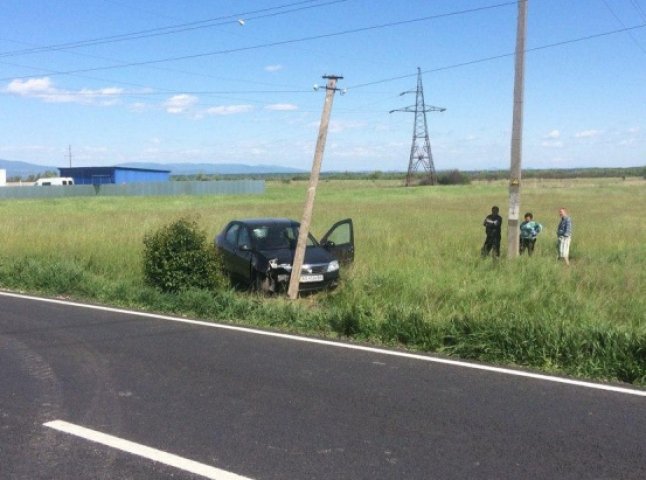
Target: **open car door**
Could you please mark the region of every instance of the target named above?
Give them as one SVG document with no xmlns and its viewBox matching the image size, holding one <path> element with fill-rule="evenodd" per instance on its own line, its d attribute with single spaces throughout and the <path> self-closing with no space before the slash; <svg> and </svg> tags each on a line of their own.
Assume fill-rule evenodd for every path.
<svg viewBox="0 0 646 480">
<path fill-rule="evenodd" d="M 332 227 L 321 239 L 321 246 L 331 253 L 343 264 L 348 264 L 353 262 L 354 258 L 354 242 L 353 225 L 352 220 L 348 218 L 335 223 Z"/>
</svg>

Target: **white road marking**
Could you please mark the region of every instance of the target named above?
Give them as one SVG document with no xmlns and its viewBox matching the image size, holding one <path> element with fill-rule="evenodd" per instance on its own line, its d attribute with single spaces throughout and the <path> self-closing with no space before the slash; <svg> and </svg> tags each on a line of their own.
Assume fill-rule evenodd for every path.
<svg viewBox="0 0 646 480">
<path fill-rule="evenodd" d="M 85 304 L 62 300 L 51 299 L 0 291 L 0 296 L 4 296 L 102 311 L 137 316 L 141 317 L 220 329 L 284 339 L 333 347 L 417 360 L 428 362 L 503 374 L 550 382 L 563 384 L 630 395 L 646 397 L 646 390 L 640 390 L 598 383 L 582 381 L 506 368 L 485 365 L 418 354 L 388 350 L 377 348 L 293 335 L 236 326 L 189 319 L 109 307 Z"/>
<path fill-rule="evenodd" d="M 202 476 L 209 479 L 218 480 L 251 480 L 250 478 L 242 476 L 172 454 L 113 436 L 60 420 L 55 420 L 43 424 L 44 426 L 100 444 L 177 468 L 181 470 Z"/>
</svg>

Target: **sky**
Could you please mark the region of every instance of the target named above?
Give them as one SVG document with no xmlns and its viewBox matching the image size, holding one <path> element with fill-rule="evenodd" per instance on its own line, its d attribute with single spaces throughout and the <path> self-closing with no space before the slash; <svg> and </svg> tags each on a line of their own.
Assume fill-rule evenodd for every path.
<svg viewBox="0 0 646 480">
<path fill-rule="evenodd" d="M 2 0 L 0 10 L 0 158 L 55 167 L 70 166 L 80 167 L 135 162 L 277 165 L 309 170 L 313 159 L 324 100 L 324 75 L 339 75 L 323 162 L 323 171 L 407 171 L 416 115 L 392 111 L 416 104 L 417 69 L 421 69 L 425 104 L 447 109 L 426 114 L 433 160 L 437 170 L 509 169 L 518 2 L 499 0 L 194 0 L 70 0 Z M 628 167 L 646 165 L 646 0 L 527 0 L 522 168 Z"/>
</svg>

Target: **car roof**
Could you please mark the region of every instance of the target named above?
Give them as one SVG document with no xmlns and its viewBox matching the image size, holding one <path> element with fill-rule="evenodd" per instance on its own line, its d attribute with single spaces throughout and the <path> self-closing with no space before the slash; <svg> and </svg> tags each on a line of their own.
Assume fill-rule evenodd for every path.
<svg viewBox="0 0 646 480">
<path fill-rule="evenodd" d="M 256 218 L 246 219 L 234 220 L 235 222 L 239 222 L 251 227 L 255 227 L 271 225 L 299 225 L 299 223 L 294 220 L 286 218 L 276 218 L 269 217 L 265 218 Z"/>
</svg>

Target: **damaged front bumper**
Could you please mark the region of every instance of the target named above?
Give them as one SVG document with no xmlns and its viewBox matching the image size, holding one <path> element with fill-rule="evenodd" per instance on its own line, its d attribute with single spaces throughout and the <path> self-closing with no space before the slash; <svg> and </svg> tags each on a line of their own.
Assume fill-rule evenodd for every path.
<svg viewBox="0 0 646 480">
<path fill-rule="evenodd" d="M 301 270 L 299 286 L 299 291 L 312 291 L 337 287 L 339 278 L 339 265 L 338 261 L 334 260 L 328 263 L 318 264 L 304 264 Z M 292 272 L 292 265 L 288 263 L 279 263 L 278 259 L 270 259 L 263 274 L 264 276 L 261 287 L 263 291 L 274 293 L 281 291 L 286 291 L 289 285 Z"/>
</svg>

